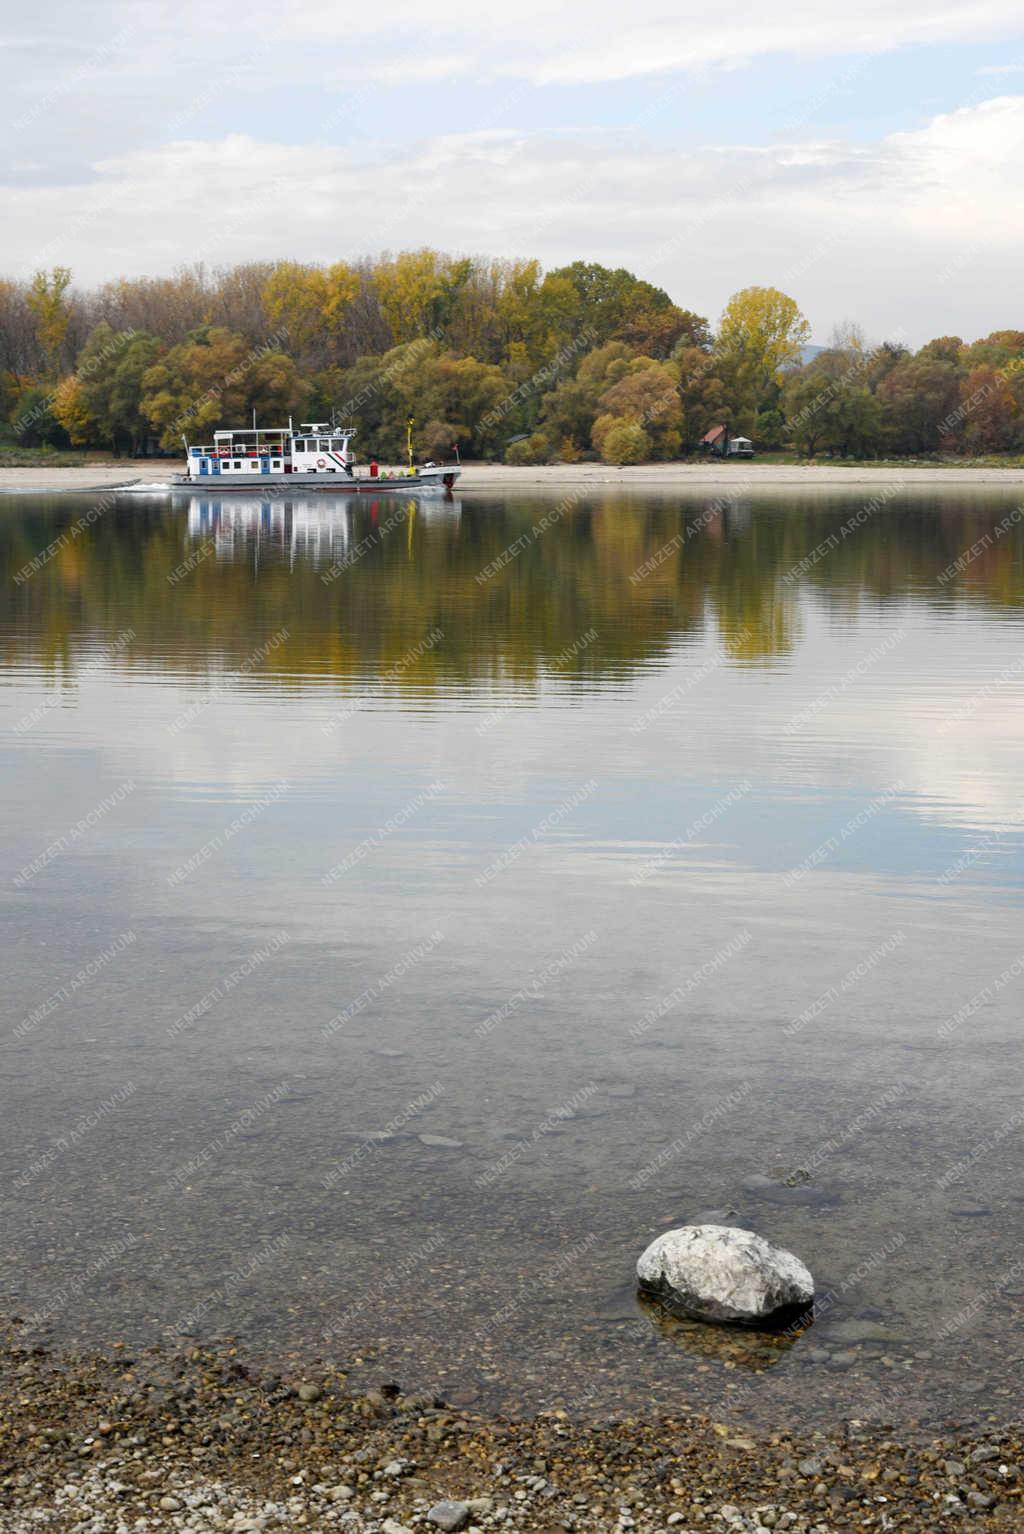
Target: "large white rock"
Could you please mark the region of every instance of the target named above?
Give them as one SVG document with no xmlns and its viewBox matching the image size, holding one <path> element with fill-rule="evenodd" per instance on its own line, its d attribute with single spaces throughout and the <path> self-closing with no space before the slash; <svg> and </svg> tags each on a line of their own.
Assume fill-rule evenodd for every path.
<svg viewBox="0 0 1024 1534">
<path fill-rule="evenodd" d="M 662 1233 L 646 1248 L 636 1265 L 640 1288 L 658 1297 L 668 1308 L 703 1321 L 749 1323 L 770 1319 L 775 1312 L 811 1304 L 815 1287 L 811 1273 L 794 1254 L 773 1246 L 752 1231 L 712 1224 L 679 1227 Z"/>
</svg>

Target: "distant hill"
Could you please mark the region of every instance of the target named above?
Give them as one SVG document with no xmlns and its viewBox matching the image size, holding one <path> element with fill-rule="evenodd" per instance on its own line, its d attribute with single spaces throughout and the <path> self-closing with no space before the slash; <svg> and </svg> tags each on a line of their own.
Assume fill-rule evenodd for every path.
<svg viewBox="0 0 1024 1534">
<path fill-rule="evenodd" d="M 801 348 L 800 364 L 805 365 L 812 361 L 828 348 L 811 343 L 807 343 Z"/>
</svg>

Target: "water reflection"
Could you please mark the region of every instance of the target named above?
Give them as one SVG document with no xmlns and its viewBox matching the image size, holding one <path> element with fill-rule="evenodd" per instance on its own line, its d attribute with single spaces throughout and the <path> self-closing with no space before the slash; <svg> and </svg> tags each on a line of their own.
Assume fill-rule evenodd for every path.
<svg viewBox="0 0 1024 1534">
<path fill-rule="evenodd" d="M 456 497 L 417 497 L 346 495 L 334 493 L 327 495 L 288 498 L 235 495 L 226 498 L 190 496 L 187 509 L 189 538 L 201 542 L 212 539 L 217 560 L 259 559 L 272 553 L 289 561 L 303 560 L 315 567 L 342 562 L 347 563 L 369 551 L 373 543 L 402 525 L 410 536 L 416 519 L 456 523 L 461 515 L 461 501 Z M 357 521 L 361 516 L 366 526 L 362 545 L 358 547 Z"/>
<path fill-rule="evenodd" d="M 414 691 L 439 675 L 468 684 L 511 673 L 525 681 L 556 660 L 560 675 L 610 679 L 665 656 L 680 638 L 719 635 L 732 664 L 771 665 L 790 656 L 807 631 L 809 598 L 832 626 L 853 624 L 865 602 L 895 609 L 907 600 L 946 612 L 979 605 L 1018 613 L 1024 600 L 1021 572 L 1024 528 L 992 534 L 1005 510 L 1002 499 L 943 500 L 920 495 L 885 505 L 850 536 L 843 531 L 861 500 L 848 496 L 759 503 L 753 498 L 614 496 L 561 504 L 547 498 L 433 500 L 306 495 L 287 498 L 193 496 L 187 504 L 124 499 L 84 529 L 78 526 L 92 502 L 74 497 L 26 499 L 20 516 L 10 506 L 0 526 L 0 578 L 18 613 L 4 635 L 12 656 L 50 655 L 72 664 L 76 646 L 110 643 L 130 624 L 137 640 L 119 664 L 129 669 L 149 654 L 176 668 L 203 670 L 216 653 L 222 663 L 241 662 L 270 628 L 290 627 L 290 644 L 260 670 L 260 683 L 348 677 L 392 664 L 435 624 L 445 631 L 446 645 L 404 675 L 402 686 Z M 168 605 L 172 593 L 180 642 L 167 649 Z M 20 583 L 16 577 L 56 543 L 52 557 Z M 965 551 L 982 545 L 977 556 L 955 570 Z M 581 649 L 578 638 L 592 628 L 598 637 Z"/>
</svg>

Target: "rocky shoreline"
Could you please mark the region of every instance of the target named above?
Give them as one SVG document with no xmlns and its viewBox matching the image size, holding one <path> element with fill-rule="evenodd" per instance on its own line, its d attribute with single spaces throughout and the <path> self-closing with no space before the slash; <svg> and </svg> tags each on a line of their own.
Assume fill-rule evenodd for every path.
<svg viewBox="0 0 1024 1534">
<path fill-rule="evenodd" d="M 1024 1436 L 992 1417 L 985 1426 L 922 1437 L 854 1419 L 817 1432 L 763 1434 L 698 1413 L 597 1423 L 574 1420 L 559 1409 L 522 1421 L 481 1416 L 441 1397 L 407 1397 L 396 1380 L 352 1394 L 344 1370 L 308 1363 L 274 1371 L 258 1367 L 234 1346 L 162 1348 L 72 1356 L 22 1344 L 13 1331 L 2 1345 L 0 1361 L 0 1527 L 7 1533 L 145 1534 L 156 1530 L 243 1534 L 275 1529 L 338 1530 L 353 1534 L 422 1534 L 451 1530 L 585 1534 L 787 1530 L 794 1534 L 834 1534 L 853 1529 L 929 1531 L 962 1524 L 999 1531 L 1024 1527 Z"/>
</svg>

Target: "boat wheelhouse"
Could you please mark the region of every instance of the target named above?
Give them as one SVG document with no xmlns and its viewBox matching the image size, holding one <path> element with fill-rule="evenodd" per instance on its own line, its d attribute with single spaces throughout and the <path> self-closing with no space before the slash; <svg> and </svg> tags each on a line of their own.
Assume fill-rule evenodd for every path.
<svg viewBox="0 0 1024 1534">
<path fill-rule="evenodd" d="M 174 477 L 174 487 L 215 486 L 217 490 L 259 490 L 260 494 L 277 485 L 293 489 L 335 490 L 350 493 L 437 489 L 450 491 L 461 471 L 460 464 L 427 464 L 417 467 L 402 469 L 380 468 L 375 461 L 357 470 L 350 444 L 357 430 L 321 422 L 301 423 L 296 431 L 290 420 L 288 427 L 215 431 L 212 445 L 191 445 L 185 438 L 186 458 L 185 473 Z"/>
</svg>

